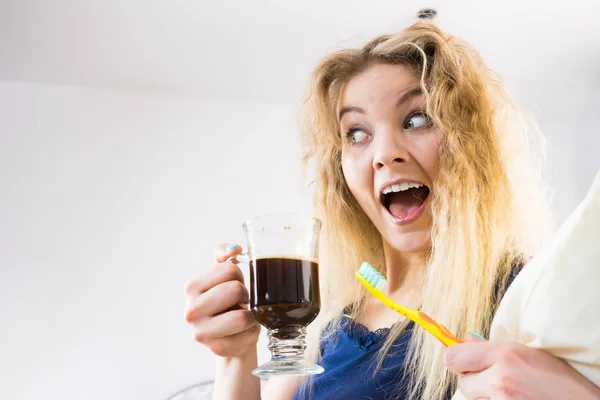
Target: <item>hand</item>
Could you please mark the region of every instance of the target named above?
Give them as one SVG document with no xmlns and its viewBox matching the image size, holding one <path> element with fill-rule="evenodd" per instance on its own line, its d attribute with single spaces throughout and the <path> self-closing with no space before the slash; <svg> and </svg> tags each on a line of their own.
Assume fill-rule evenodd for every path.
<svg viewBox="0 0 600 400">
<path fill-rule="evenodd" d="M 528 347 L 522 344 L 503 342 L 486 341 L 469 334 L 464 343 L 449 347 L 446 351 L 444 362 L 449 370 L 462 375 L 459 384 L 461 393 L 468 399 L 490 399 L 495 400 L 520 399 L 600 399 L 600 389 L 585 378 L 563 361 L 541 350 Z"/>
<path fill-rule="evenodd" d="M 186 283 L 185 290 L 187 302 L 185 314 L 186 321 L 192 326 L 195 340 L 211 349 L 214 354 L 224 357 L 241 357 L 251 350 L 255 351 L 260 331 L 260 327 L 250 311 L 237 305 L 241 303 L 247 303 L 249 299 L 248 291 L 244 285 L 244 278 L 240 269 L 232 262 L 224 262 L 229 258 L 242 252 L 239 246 L 231 249 L 225 244 L 221 244 L 215 250 L 215 258 L 217 263 Z"/>
</svg>

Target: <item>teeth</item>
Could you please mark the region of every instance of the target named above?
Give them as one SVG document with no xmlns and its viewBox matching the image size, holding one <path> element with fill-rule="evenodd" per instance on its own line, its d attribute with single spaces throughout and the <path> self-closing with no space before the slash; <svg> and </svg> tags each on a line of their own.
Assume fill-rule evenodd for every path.
<svg viewBox="0 0 600 400">
<path fill-rule="evenodd" d="M 383 195 L 388 194 L 394 192 L 398 192 L 407 190 L 413 188 L 418 188 L 423 186 L 422 184 L 413 182 L 403 182 L 399 184 L 394 184 L 387 187 L 383 189 Z"/>
</svg>

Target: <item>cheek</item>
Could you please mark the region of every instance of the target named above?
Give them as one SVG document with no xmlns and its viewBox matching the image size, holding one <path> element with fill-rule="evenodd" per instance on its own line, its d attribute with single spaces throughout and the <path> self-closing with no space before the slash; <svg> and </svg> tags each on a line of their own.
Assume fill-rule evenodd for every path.
<svg viewBox="0 0 600 400">
<path fill-rule="evenodd" d="M 352 191 L 353 186 L 354 186 L 357 179 L 356 174 L 356 169 L 352 167 L 353 165 L 352 161 L 347 156 L 342 153 L 342 169 L 343 175 L 347 184 Z"/>
<path fill-rule="evenodd" d="M 419 150 L 419 163 L 431 180 L 435 181 L 439 172 L 440 166 L 440 159 L 439 142 L 436 135 L 432 134 L 420 143 Z"/>
<path fill-rule="evenodd" d="M 372 179 L 372 174 L 369 174 L 369 168 L 370 164 L 362 158 L 350 154 L 342 153 L 342 171 L 348 186 L 355 197 L 359 200 L 361 196 L 365 193 L 365 190 L 370 190 L 370 187 Z"/>
</svg>

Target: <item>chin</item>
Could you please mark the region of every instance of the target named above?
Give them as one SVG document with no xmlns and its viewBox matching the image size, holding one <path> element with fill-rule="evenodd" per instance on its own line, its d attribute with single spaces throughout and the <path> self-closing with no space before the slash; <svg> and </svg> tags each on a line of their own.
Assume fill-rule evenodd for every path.
<svg viewBox="0 0 600 400">
<path fill-rule="evenodd" d="M 384 235 L 383 236 L 384 241 L 392 248 L 399 252 L 413 253 L 426 251 L 430 247 L 431 239 L 431 233 L 429 229 L 425 230 L 425 229 L 405 233 L 393 232 L 389 232 Z"/>
</svg>

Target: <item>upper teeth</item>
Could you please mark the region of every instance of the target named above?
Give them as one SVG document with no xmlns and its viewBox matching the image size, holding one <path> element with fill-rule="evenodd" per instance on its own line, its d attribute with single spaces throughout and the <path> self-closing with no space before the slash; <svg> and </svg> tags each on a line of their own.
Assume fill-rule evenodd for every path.
<svg viewBox="0 0 600 400">
<path fill-rule="evenodd" d="M 423 184 L 412 182 L 402 182 L 402 183 L 390 185 L 383 189 L 383 195 L 394 192 L 398 192 L 407 190 L 411 188 L 419 188 L 423 186 Z"/>
</svg>

